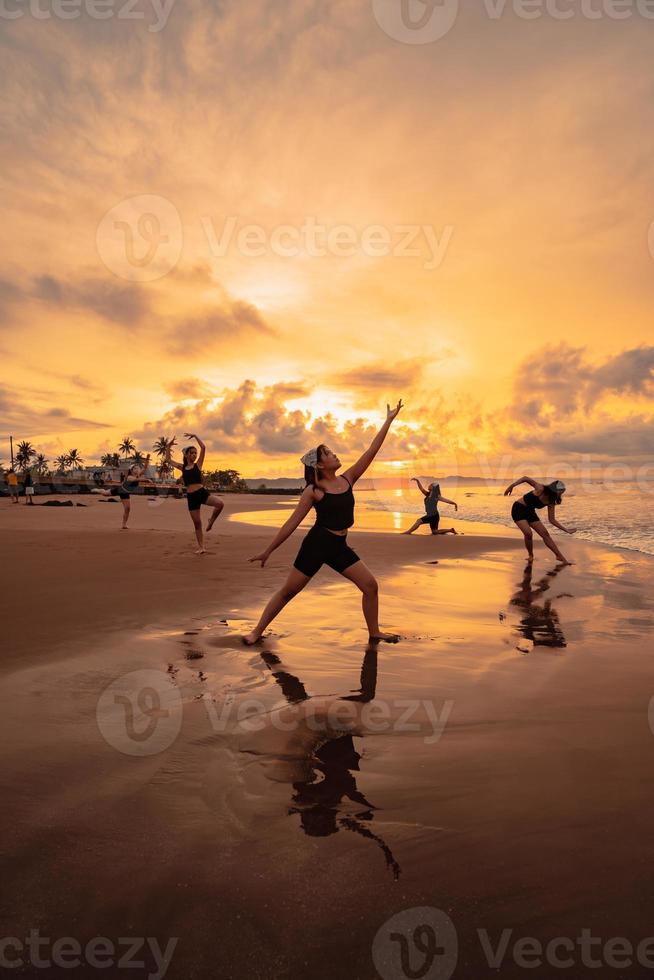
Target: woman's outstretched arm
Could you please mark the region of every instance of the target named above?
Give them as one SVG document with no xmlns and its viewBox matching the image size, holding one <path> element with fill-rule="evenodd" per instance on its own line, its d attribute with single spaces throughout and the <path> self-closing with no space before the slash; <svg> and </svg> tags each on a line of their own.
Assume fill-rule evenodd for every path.
<svg viewBox="0 0 654 980">
<path fill-rule="evenodd" d="M 455 510 L 458 511 L 458 504 L 454 501 L 449 499 L 442 496 L 438 496 L 438 502 L 449 504 L 453 506 L 454 506 Z"/>
<path fill-rule="evenodd" d="M 150 460 L 150 454 L 148 453 L 146 457 L 145 464 L 138 469 L 137 479 L 141 479 L 146 472 L 149 466 Z"/>
<path fill-rule="evenodd" d="M 428 496 L 428 492 L 422 484 L 420 480 L 417 478 L 411 478 L 412 481 L 416 483 L 418 487 L 424 496 Z"/>
<path fill-rule="evenodd" d="M 271 554 L 286 540 L 289 538 L 309 512 L 314 502 L 314 488 L 308 485 L 303 492 L 299 502 L 295 510 L 291 516 L 280 529 L 268 548 L 261 553 L 249 559 L 250 563 L 260 562 L 262 567 L 264 567 Z"/>
<path fill-rule="evenodd" d="M 200 448 L 200 451 L 197 463 L 198 467 L 202 469 L 205 457 L 206 451 L 206 446 L 199 436 L 189 433 L 185 433 L 185 438 L 195 439 L 198 444 Z"/>
<path fill-rule="evenodd" d="M 387 407 L 387 417 L 385 422 L 373 440 L 370 446 L 355 464 L 345 471 L 343 474 L 353 486 L 367 470 L 380 450 L 384 442 L 392 423 L 404 406 L 401 399 L 393 410 L 388 404 Z"/>
<path fill-rule="evenodd" d="M 507 487 L 504 493 L 505 496 L 510 496 L 515 488 L 520 485 L 525 483 L 531 485 L 538 495 L 543 491 L 543 485 L 527 476 L 525 476 L 515 481 Z"/>
<path fill-rule="evenodd" d="M 174 437 L 168 446 L 167 446 L 165 454 L 165 462 L 170 465 L 171 465 L 180 470 L 184 471 L 184 464 L 176 460 L 172 460 L 171 453 L 173 447 L 176 443 L 176 439 Z"/>
<path fill-rule="evenodd" d="M 550 524 L 551 524 L 567 534 L 575 534 L 577 529 L 575 528 L 567 528 L 556 520 L 556 505 L 550 504 L 548 507 L 548 517 Z"/>
</svg>

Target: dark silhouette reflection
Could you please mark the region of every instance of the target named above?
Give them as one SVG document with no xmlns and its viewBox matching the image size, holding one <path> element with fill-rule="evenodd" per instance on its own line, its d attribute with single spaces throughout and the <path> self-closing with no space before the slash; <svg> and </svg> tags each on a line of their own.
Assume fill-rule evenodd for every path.
<svg viewBox="0 0 654 980">
<path fill-rule="evenodd" d="M 373 820 L 375 807 L 358 789 L 355 773 L 360 771 L 360 754 L 356 751 L 352 735 L 346 734 L 329 738 L 312 753 L 309 778 L 293 783 L 293 794 L 289 814 L 298 814 L 305 834 L 314 837 L 325 837 L 344 829 L 357 834 L 373 842 L 381 849 L 388 867 L 397 881 L 401 870 L 389 847 L 381 837 L 373 832 L 369 825 Z M 309 699 L 306 689 L 298 678 L 279 668 L 281 662 L 275 654 L 264 651 L 261 656 L 289 702 L 293 704 Z M 375 700 L 378 656 L 376 647 L 368 647 L 361 668 L 360 688 L 354 693 L 337 699 L 365 703 Z M 349 813 L 341 812 L 345 806 Z"/>
<path fill-rule="evenodd" d="M 555 578 L 563 567 L 554 568 L 535 584 L 532 584 L 533 564 L 527 563 L 522 580 L 517 591 L 510 601 L 510 605 L 517 607 L 524 614 L 516 630 L 536 646 L 544 646 L 552 648 L 566 648 L 567 642 L 558 615 L 552 604 L 553 598 L 546 598 L 542 604 L 538 602 L 549 590 Z"/>
</svg>

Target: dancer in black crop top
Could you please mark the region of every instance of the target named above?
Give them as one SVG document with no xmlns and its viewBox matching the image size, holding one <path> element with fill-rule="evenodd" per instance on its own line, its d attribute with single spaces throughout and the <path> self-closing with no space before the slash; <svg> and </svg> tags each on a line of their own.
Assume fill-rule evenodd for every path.
<svg viewBox="0 0 654 980">
<path fill-rule="evenodd" d="M 150 463 L 150 454 L 148 454 L 143 465 L 134 464 L 129 469 L 122 482 L 118 487 L 110 489 L 100 489 L 96 491 L 103 495 L 113 497 L 118 497 L 122 503 L 123 509 L 122 529 L 128 529 L 128 525 L 131 509 L 131 494 L 137 490 L 140 480 L 147 471 Z"/>
<path fill-rule="evenodd" d="M 304 538 L 292 569 L 284 585 L 268 602 L 255 629 L 243 639 L 247 646 L 256 643 L 267 627 L 290 601 L 302 590 L 324 563 L 353 582 L 361 590 L 363 610 L 371 641 L 397 642 L 399 636 L 380 632 L 378 617 L 378 587 L 374 576 L 347 543 L 347 531 L 353 525 L 355 501 L 353 487 L 369 467 L 382 447 L 391 425 L 403 407 L 401 399 L 393 410 L 387 405 L 387 418 L 369 448 L 358 461 L 341 475 L 336 475 L 342 464 L 337 455 L 322 444 L 302 457 L 307 485 L 293 514 L 285 523 L 267 549 L 249 560 L 265 565 L 270 556 L 297 528 L 313 507 L 316 512 L 316 522 Z"/>
<path fill-rule="evenodd" d="M 533 563 L 533 530 L 537 532 L 547 546 L 556 556 L 561 564 L 574 564 L 566 559 L 543 523 L 537 511 L 547 507 L 549 521 L 552 525 L 569 534 L 575 534 L 577 529 L 565 527 L 555 519 L 556 506 L 561 504 L 566 488 L 562 481 L 557 480 L 545 485 L 525 476 L 511 484 L 505 491 L 505 496 L 510 496 L 516 487 L 525 483 L 534 488 L 513 504 L 511 515 L 514 521 L 523 533 L 529 563 Z"/>
<path fill-rule="evenodd" d="M 176 439 L 172 439 L 167 449 L 165 458 L 167 463 L 182 471 L 182 480 L 186 489 L 188 509 L 194 525 L 198 546 L 197 555 L 205 554 L 204 541 L 201 516 L 201 507 L 205 504 L 213 508 L 213 512 L 208 522 L 206 531 L 210 532 L 214 524 L 224 507 L 224 503 L 218 496 L 210 494 L 204 486 L 201 469 L 205 458 L 206 447 L 202 440 L 194 434 L 186 433 L 186 438 L 195 439 L 200 447 L 199 458 L 196 446 L 187 446 L 183 451 L 183 462 L 179 462 L 171 458 L 171 451 Z"/>
</svg>

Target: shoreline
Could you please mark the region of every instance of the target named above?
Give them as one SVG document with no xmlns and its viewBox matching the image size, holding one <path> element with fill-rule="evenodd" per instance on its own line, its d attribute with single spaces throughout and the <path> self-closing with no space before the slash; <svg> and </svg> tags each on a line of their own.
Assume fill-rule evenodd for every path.
<svg viewBox="0 0 654 980">
<path fill-rule="evenodd" d="M 0 512 L 0 527 L 5 532 L 7 564 L 13 569 L 7 593 L 14 614 L 6 621 L 6 645 L 14 657 L 43 656 L 49 650 L 93 634 L 138 629 L 153 623 L 173 626 L 187 615 L 226 617 L 235 604 L 261 606 L 284 579 L 311 519 L 277 550 L 263 570 L 247 563 L 247 557 L 267 542 L 288 508 L 287 498 L 273 499 L 234 494 L 225 497 L 226 508 L 213 533 L 207 537 L 208 555 L 199 557 L 193 553 L 194 541 L 185 502 L 168 499 L 150 509 L 146 501 L 134 501 L 130 531 L 118 531 L 119 507 L 102 501 L 87 508 L 48 508 L 14 512 L 12 525 L 5 521 L 10 502 Z M 409 537 L 396 531 L 363 529 L 350 532 L 349 541 L 380 581 L 382 620 L 389 580 L 399 571 L 433 562 L 458 562 L 504 553 L 514 556 L 516 568 L 524 566 L 524 547 L 519 535 L 506 526 L 460 520 L 472 533 L 434 537 L 420 531 Z M 576 569 L 592 561 L 608 566 L 618 559 L 648 564 L 654 560 L 650 554 L 575 538 L 566 541 Z M 22 625 L 30 616 L 33 587 L 40 591 L 40 604 L 52 608 L 53 616 L 31 622 L 28 635 Z M 554 558 L 538 541 L 534 574 L 547 573 L 556 566 Z M 324 569 L 313 589 L 335 584 L 341 578 Z M 256 523 L 256 513 L 268 511 L 274 503 L 276 524 Z M 161 521 L 160 506 L 167 510 Z"/>
<path fill-rule="evenodd" d="M 151 508 L 141 498 L 133 502 L 130 530 L 119 531 L 120 507 L 97 498 L 86 508 L 28 508 L 6 503 L 0 512 L 0 527 L 5 533 L 5 562 L 13 570 L 6 595 L 14 612 L 5 626 L 6 646 L 17 656 L 34 656 L 38 652 L 96 632 L 138 629 L 149 622 L 175 624 L 187 614 L 206 615 L 218 604 L 221 619 L 236 602 L 263 602 L 279 584 L 291 565 L 306 529 L 300 528 L 274 555 L 263 570 L 247 562 L 248 555 L 256 553 L 270 538 L 271 527 L 230 519 L 250 504 L 249 514 L 269 509 L 271 501 L 263 497 L 255 501 L 248 495 L 225 496 L 225 510 L 214 531 L 207 538 L 208 555 L 195 556 L 193 533 L 185 502 L 168 499 Z M 517 544 L 507 535 L 463 535 L 437 538 L 353 530 L 349 540 L 380 579 L 406 564 L 426 562 L 431 558 L 455 559 L 499 550 L 513 550 Z M 39 589 L 39 606 L 52 609 L 52 616 L 31 622 L 29 634 L 23 629 L 33 604 L 32 589 Z M 320 586 L 341 577 L 323 571 Z M 281 516 L 288 502 L 282 497 L 276 503 Z"/>
</svg>

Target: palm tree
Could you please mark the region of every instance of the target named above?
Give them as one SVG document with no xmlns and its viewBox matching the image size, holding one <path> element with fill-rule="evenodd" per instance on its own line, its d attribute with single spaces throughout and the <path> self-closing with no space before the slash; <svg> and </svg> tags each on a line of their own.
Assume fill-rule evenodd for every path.
<svg viewBox="0 0 654 980">
<path fill-rule="evenodd" d="M 62 454 L 57 456 L 55 460 L 55 464 L 57 467 L 57 471 L 64 474 L 69 465 L 69 458 L 67 454 Z"/>
<path fill-rule="evenodd" d="M 36 456 L 36 451 L 29 441 L 23 441 L 18 444 L 15 461 L 18 468 L 24 471 L 29 468 L 32 458 Z"/>
<path fill-rule="evenodd" d="M 112 468 L 118 468 L 120 465 L 120 455 L 117 453 L 105 453 L 101 459 L 101 465 Z"/>
<path fill-rule="evenodd" d="M 133 465 L 139 466 L 143 466 L 145 461 L 145 457 L 140 450 L 135 450 L 133 454 Z"/>
<path fill-rule="evenodd" d="M 168 475 L 172 470 L 172 466 L 166 462 L 167 453 L 174 443 L 174 439 L 161 436 L 153 445 L 153 449 L 156 455 L 160 458 L 159 468 L 159 474 L 162 478 Z"/>
<path fill-rule="evenodd" d="M 84 464 L 84 461 L 77 449 L 71 449 L 68 454 L 68 463 L 71 469 L 81 469 Z"/>
<path fill-rule="evenodd" d="M 124 437 L 118 448 L 122 454 L 126 457 L 130 456 L 135 450 L 135 445 L 131 437 Z"/>
<path fill-rule="evenodd" d="M 36 469 L 39 475 L 43 475 L 47 472 L 47 468 L 49 461 L 44 454 L 40 453 L 36 455 L 35 464 Z"/>
</svg>

